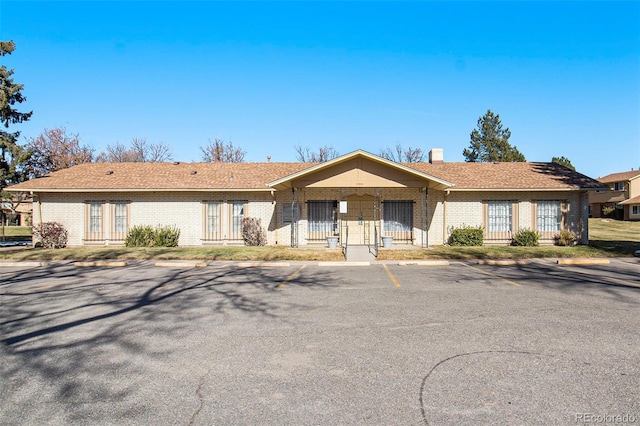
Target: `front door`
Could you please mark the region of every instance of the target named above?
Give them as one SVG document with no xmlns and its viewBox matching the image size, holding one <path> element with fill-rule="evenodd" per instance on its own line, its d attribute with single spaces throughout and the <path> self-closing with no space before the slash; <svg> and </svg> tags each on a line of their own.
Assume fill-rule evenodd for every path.
<svg viewBox="0 0 640 426">
<path fill-rule="evenodd" d="M 369 196 L 364 196 L 360 197 L 354 196 L 349 196 L 347 203 L 347 209 L 346 222 L 348 226 L 348 244 L 359 245 L 364 245 L 373 244 L 374 234 L 374 230 L 373 197 Z"/>
</svg>

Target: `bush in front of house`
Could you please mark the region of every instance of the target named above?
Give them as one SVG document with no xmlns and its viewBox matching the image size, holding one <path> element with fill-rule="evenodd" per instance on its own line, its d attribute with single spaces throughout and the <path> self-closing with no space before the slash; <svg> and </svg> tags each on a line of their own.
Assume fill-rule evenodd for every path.
<svg viewBox="0 0 640 426">
<path fill-rule="evenodd" d="M 177 247 L 180 235 L 180 231 L 177 227 L 171 226 L 164 226 L 158 225 L 155 228 L 149 225 L 139 225 L 131 228 L 127 234 L 124 243 L 126 247 Z"/>
<path fill-rule="evenodd" d="M 538 246 L 539 242 L 540 234 L 536 231 L 531 229 L 525 228 L 520 228 L 513 236 L 511 245 L 516 246 L 522 246 L 531 247 Z"/>
<path fill-rule="evenodd" d="M 482 226 L 470 226 L 464 225 L 460 227 L 454 227 L 450 229 L 449 244 L 453 246 L 483 246 L 484 230 Z"/>
<path fill-rule="evenodd" d="M 43 222 L 43 223 L 33 226 L 33 236 L 34 242 L 41 243 L 43 248 L 53 249 L 66 247 L 68 240 L 68 232 L 63 225 L 57 222 Z"/>
<path fill-rule="evenodd" d="M 554 236 L 554 241 L 556 245 L 561 246 L 571 246 L 575 244 L 576 240 L 576 234 L 566 229 L 562 229 L 558 234 Z"/>
<path fill-rule="evenodd" d="M 262 246 L 266 245 L 267 241 L 266 234 L 261 224 L 261 220 L 257 218 L 247 217 L 242 219 L 242 235 L 244 242 L 246 246 Z"/>
</svg>

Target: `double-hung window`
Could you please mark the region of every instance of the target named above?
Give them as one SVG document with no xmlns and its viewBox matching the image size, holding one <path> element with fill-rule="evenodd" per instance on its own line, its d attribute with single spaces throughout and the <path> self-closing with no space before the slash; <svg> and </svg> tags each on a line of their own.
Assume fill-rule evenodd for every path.
<svg viewBox="0 0 640 426">
<path fill-rule="evenodd" d="M 104 241 L 104 201 L 89 201 L 85 203 L 85 240 L 90 241 Z"/>
<path fill-rule="evenodd" d="M 409 240 L 412 238 L 413 224 L 413 201 L 384 201 L 383 215 L 384 225 L 384 235 L 393 237 L 397 240 Z"/>
<path fill-rule="evenodd" d="M 308 240 L 323 240 L 328 236 L 334 235 L 337 231 L 337 201 L 308 201 Z"/>
<path fill-rule="evenodd" d="M 204 201 L 204 240 L 222 240 L 222 220 L 221 216 L 222 206 L 222 201 Z"/>
<path fill-rule="evenodd" d="M 246 217 L 246 213 L 247 201 L 230 201 L 230 233 L 229 238 L 233 240 L 242 240 L 242 220 Z"/>
<path fill-rule="evenodd" d="M 490 200 L 485 203 L 484 225 L 485 231 L 485 240 L 507 240 L 511 239 L 514 228 L 517 224 L 516 215 L 516 208 L 517 204 L 510 200 Z"/>
<path fill-rule="evenodd" d="M 111 239 L 116 241 L 120 240 L 124 240 L 129 229 L 129 203 L 125 201 L 112 201 L 110 203 L 112 212 L 111 219 Z"/>
<path fill-rule="evenodd" d="M 543 235 L 548 234 L 557 234 L 562 228 L 562 202 L 557 200 L 543 200 L 537 201 L 536 210 L 536 230 Z"/>
</svg>

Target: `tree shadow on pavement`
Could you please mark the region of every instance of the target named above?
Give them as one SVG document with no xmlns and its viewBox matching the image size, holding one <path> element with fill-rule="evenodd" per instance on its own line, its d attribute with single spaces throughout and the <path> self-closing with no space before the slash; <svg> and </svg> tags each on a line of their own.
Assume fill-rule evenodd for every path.
<svg viewBox="0 0 640 426">
<path fill-rule="evenodd" d="M 163 363 L 171 361 L 175 353 L 181 351 L 189 336 L 200 332 L 201 324 L 223 324 L 231 318 L 242 316 L 243 320 L 259 323 L 266 320 L 287 322 L 286 313 L 291 310 L 304 311 L 308 306 L 288 303 L 275 288 L 282 280 L 282 272 L 261 268 L 244 268 L 225 267 L 190 269 L 163 269 L 140 265 L 119 269 L 78 268 L 69 263 L 57 263 L 50 266 L 25 270 L 2 271 L 0 289 L 0 353 L 4 359 L 0 368 L 3 379 L 3 389 L 0 393 L 0 404 L 5 407 L 0 415 L 0 423 L 6 424 L 21 419 L 27 422 L 46 422 L 104 421 L 104 416 L 109 414 L 109 422 L 131 422 L 133 418 L 148 419 L 152 409 L 139 394 L 153 396 L 153 389 L 147 389 L 150 374 L 164 369 Z M 301 286 L 323 288 L 328 281 L 306 273 L 291 280 Z M 117 413 L 110 407 L 117 403 Z"/>
</svg>

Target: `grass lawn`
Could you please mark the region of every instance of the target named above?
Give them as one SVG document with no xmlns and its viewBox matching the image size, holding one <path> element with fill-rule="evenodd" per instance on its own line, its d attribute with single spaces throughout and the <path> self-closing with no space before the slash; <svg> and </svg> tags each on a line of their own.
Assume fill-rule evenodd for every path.
<svg viewBox="0 0 640 426">
<path fill-rule="evenodd" d="M 18 236 L 23 237 L 21 236 L 27 237 L 32 235 L 32 228 L 29 226 L 4 226 L 4 236 L 9 237 L 14 237 Z M 0 238 L 2 235 L 2 230 L 0 230 Z"/>
<path fill-rule="evenodd" d="M 634 250 L 640 250 L 640 222 L 626 222 L 607 219 L 589 219 L 590 235 L 590 246 L 560 247 L 556 246 L 524 247 L 498 246 L 466 247 L 437 246 L 426 249 L 380 249 L 378 260 L 453 259 L 505 259 L 589 257 L 633 256 Z M 297 261 L 336 261 L 345 259 L 340 249 L 316 249 L 280 247 L 255 247 L 233 246 L 166 248 L 129 248 L 113 247 L 89 247 L 49 250 L 32 248 L 7 251 L 0 251 L 0 259 L 23 260 L 145 260 L 153 259 L 162 260 L 185 260 L 278 261 L 288 260 Z M 30 227 L 6 227 L 17 232 L 30 232 Z"/>
</svg>

